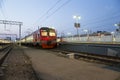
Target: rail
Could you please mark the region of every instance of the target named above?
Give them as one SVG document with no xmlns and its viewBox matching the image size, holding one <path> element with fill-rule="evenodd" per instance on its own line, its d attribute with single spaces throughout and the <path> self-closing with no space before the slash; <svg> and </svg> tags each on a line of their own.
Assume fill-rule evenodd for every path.
<svg viewBox="0 0 120 80">
<path fill-rule="evenodd" d="M 10 51 L 11 51 L 12 47 L 13 46 L 9 45 L 1 49 L 0 50 L 0 67 L 7 56 Z"/>
</svg>

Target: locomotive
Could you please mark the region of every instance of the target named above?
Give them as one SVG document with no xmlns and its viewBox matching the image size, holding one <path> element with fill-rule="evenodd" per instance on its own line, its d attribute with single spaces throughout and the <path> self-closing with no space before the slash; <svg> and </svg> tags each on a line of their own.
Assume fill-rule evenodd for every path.
<svg viewBox="0 0 120 80">
<path fill-rule="evenodd" d="M 56 33 L 55 29 L 47 27 L 41 27 L 41 28 L 37 30 L 31 34 L 27 36 L 25 36 L 22 40 L 21 38 L 21 43 L 22 45 L 33 46 L 45 48 L 54 48 L 57 44 L 57 40 L 56 42 L 57 37 L 57 33 Z"/>
</svg>

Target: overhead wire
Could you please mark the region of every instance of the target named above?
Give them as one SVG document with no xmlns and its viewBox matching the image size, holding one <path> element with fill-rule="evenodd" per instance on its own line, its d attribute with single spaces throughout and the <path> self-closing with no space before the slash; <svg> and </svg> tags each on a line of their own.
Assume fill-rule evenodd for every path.
<svg viewBox="0 0 120 80">
<path fill-rule="evenodd" d="M 96 21 L 96 19 L 94 22 L 90 22 L 86 24 L 83 24 L 83 26 L 86 26 L 90 24 L 94 24 L 107 21 L 110 20 L 111 20 L 117 17 L 120 17 L 120 14 L 114 16 L 107 18 L 106 18 L 99 20 Z M 87 20 L 87 22 L 88 22 L 88 21 Z"/>
<path fill-rule="evenodd" d="M 68 4 L 71 0 L 68 0 L 60 6 L 58 8 L 45 18 L 46 19 L 42 21 L 44 21 L 51 17 L 52 16 L 63 7 Z"/>
<path fill-rule="evenodd" d="M 110 22 L 108 23 L 108 21 L 113 21 L 113 20 L 116 21 L 115 19 L 117 18 L 119 18 L 119 20 L 120 20 L 119 16 L 120 17 L 120 14 L 119 15 L 116 15 L 108 18 L 105 18 L 101 20 L 99 20 L 94 22 L 88 23 L 87 24 L 84 24 L 82 25 L 82 29 L 84 27 L 85 28 L 85 26 L 87 26 L 86 28 L 91 29 L 94 28 L 95 29 L 96 28 L 96 29 L 99 29 L 99 30 L 102 29 L 103 30 L 105 28 L 109 29 L 109 28 L 114 26 L 115 22 L 111 23 Z M 102 22 L 102 24 L 97 26 L 93 24 L 100 24 Z M 110 27 L 108 27 L 108 24 Z M 117 20 L 118 22 L 120 21 Z M 92 27 L 90 27 L 92 25 Z M 88 26 L 89 26 L 89 27 Z"/>
<path fill-rule="evenodd" d="M 43 15 L 38 18 L 38 19 L 34 24 L 36 23 L 41 19 L 48 14 L 49 14 L 49 12 L 57 6 L 57 4 L 61 2 L 63 0 L 58 0 L 55 4 L 46 11 Z"/>
<path fill-rule="evenodd" d="M 120 22 L 120 14 L 119 11 L 114 12 L 111 14 L 110 15 L 108 14 L 109 16 L 111 16 L 111 17 L 108 17 L 106 18 L 106 16 L 103 16 L 101 20 L 100 17 L 99 18 L 98 17 L 94 19 L 93 19 L 94 21 L 91 22 L 91 19 L 89 19 L 90 22 L 88 23 L 80 25 L 82 26 L 82 28 L 80 28 L 80 30 L 83 30 L 82 28 L 83 28 L 83 26 L 88 26 L 88 25 L 92 25 L 93 24 L 94 26 L 90 28 L 93 29 L 93 28 L 97 28 L 97 30 L 100 30 L 101 29 L 101 30 L 106 30 L 104 28 L 106 28 L 107 30 L 110 31 L 111 28 L 110 27 L 112 27 L 112 29 L 114 29 L 114 27 L 113 27 L 115 23 L 113 21 L 112 23 L 108 23 L 108 21 L 112 21 L 112 20 L 115 20 L 116 21 L 115 19 L 117 18 L 117 19 L 119 19 L 119 21 L 117 20 L 117 22 Z M 96 26 L 94 24 L 98 24 L 102 22 L 103 24 L 102 25 Z M 69 29 L 67 29 L 63 31 L 68 31 Z M 87 20 L 86 22 L 88 22 Z M 110 27 L 107 26 L 110 26 Z M 103 26 L 105 26 L 103 27 Z M 100 28 L 98 29 L 98 28 Z M 85 22 L 85 21 L 84 21 Z M 87 28 L 87 27 L 86 27 Z M 85 29 L 85 28 L 84 28 Z M 89 30 L 89 29 L 88 29 Z M 72 30 L 73 31 L 73 30 Z M 81 31 L 80 31 L 81 32 Z"/>
<path fill-rule="evenodd" d="M 2 8 L 2 4 L 3 0 L 0 0 L 0 8 Z"/>
<path fill-rule="evenodd" d="M 86 21 L 89 22 L 94 21 L 99 19 L 101 18 L 103 18 L 101 19 L 106 18 L 106 16 L 111 16 L 116 15 L 114 14 L 120 14 L 119 11 L 120 13 L 120 10 L 116 10 L 115 12 L 111 12 L 108 14 L 101 16 L 91 19 L 90 18 Z"/>
<path fill-rule="evenodd" d="M 99 29 L 97 28 L 101 29 L 106 28 L 111 25 L 111 26 L 115 24 L 113 23 L 108 23 L 108 21 L 112 21 L 113 19 L 118 18 L 120 17 L 120 14 L 115 15 L 114 13 L 114 16 L 109 17 L 99 20 L 96 21 L 96 18 L 94 22 L 91 22 L 86 24 L 82 24 L 80 30 L 87 29 L 88 29 L 92 28 L 90 29 L 94 28 L 94 29 L 96 28 Z M 105 23 L 98 26 L 96 26 L 93 24 L 98 24 L 102 22 L 103 22 Z M 68 31 L 68 29 L 64 29 L 63 31 Z M 92 24 L 94 25 L 92 27 L 88 27 L 89 26 L 93 25 Z M 88 22 L 87 20 L 86 22 Z M 86 27 L 84 26 L 88 26 Z M 118 22 L 119 22 L 119 21 L 118 20 Z M 102 27 L 103 26 L 105 27 Z"/>
<path fill-rule="evenodd" d="M 5 19 L 5 14 L 3 9 L 4 3 L 4 1 L 2 0 L 0 0 L 0 9 L 3 16 Z M 6 30 L 6 24 L 4 24 L 4 30 Z"/>
<path fill-rule="evenodd" d="M 3 9 L 4 1 L 2 0 L 0 0 L 0 9 L 3 16 L 5 17 L 4 10 Z"/>
<path fill-rule="evenodd" d="M 71 0 L 67 0 L 67 1 L 62 4 L 62 5 L 57 8 L 52 12 L 51 12 L 52 13 L 47 16 L 45 16 L 43 20 L 42 21 L 42 18 L 40 22 L 43 23 L 49 18 L 52 16 L 63 7 L 68 4 Z M 51 8 L 49 11 L 50 12 Z"/>
<path fill-rule="evenodd" d="M 48 13 L 56 7 L 54 6 L 58 6 L 57 5 L 53 6 L 50 8 L 48 10 L 44 15 L 39 18 L 40 19 L 41 19 L 41 24 L 44 20 L 44 22 L 49 18 L 52 16 L 64 6 L 72 0 L 67 0 L 67 1 L 57 8 L 50 14 Z M 83 26 L 86 26 L 90 24 L 96 24 L 104 21 L 104 22 L 112 19 L 120 16 L 120 15 L 116 15 L 114 16 L 113 16 L 109 18 L 105 18 L 101 20 L 96 19 L 95 21 L 87 23 L 88 24 L 83 24 Z M 60 1 L 58 0 L 56 3 L 58 4 Z M 42 21 L 41 17 L 42 19 L 44 16 L 44 19 Z M 46 17 L 46 15 L 47 15 L 47 16 Z"/>
</svg>

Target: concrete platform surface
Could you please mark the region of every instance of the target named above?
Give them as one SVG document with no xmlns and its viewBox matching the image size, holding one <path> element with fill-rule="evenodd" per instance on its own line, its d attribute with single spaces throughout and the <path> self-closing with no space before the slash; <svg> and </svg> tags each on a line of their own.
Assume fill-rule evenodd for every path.
<svg viewBox="0 0 120 80">
<path fill-rule="evenodd" d="M 37 73 L 37 74 L 41 80 L 120 80 L 120 69 L 119 69 L 105 65 L 93 63 L 86 62 L 78 60 L 65 58 L 63 57 L 58 56 L 53 54 L 53 52 L 44 50 L 28 48 L 27 47 L 23 47 L 24 52 L 29 56 L 32 62 L 33 67 Z"/>
</svg>

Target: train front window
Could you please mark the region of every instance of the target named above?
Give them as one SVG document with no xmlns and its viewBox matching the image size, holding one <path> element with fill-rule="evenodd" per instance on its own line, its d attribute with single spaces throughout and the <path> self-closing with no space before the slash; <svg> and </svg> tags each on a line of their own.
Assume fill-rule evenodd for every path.
<svg viewBox="0 0 120 80">
<path fill-rule="evenodd" d="M 56 35 L 54 30 L 50 30 L 49 32 L 49 36 L 56 36 Z"/>
<path fill-rule="evenodd" d="M 49 32 L 49 36 L 55 36 L 55 33 L 53 32 Z"/>
<path fill-rule="evenodd" d="M 48 36 L 48 34 L 46 30 L 42 30 L 41 32 L 41 36 Z"/>
<path fill-rule="evenodd" d="M 54 30 L 50 29 L 48 30 L 41 30 L 41 36 L 56 36 L 56 34 Z"/>
</svg>

